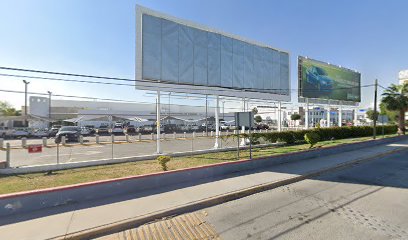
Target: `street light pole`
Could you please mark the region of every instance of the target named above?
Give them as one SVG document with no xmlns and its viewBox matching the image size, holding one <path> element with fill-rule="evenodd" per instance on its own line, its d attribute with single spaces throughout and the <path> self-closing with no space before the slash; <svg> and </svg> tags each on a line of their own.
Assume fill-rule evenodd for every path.
<svg viewBox="0 0 408 240">
<path fill-rule="evenodd" d="M 49 99 L 49 107 L 48 105 L 49 109 L 48 119 L 49 121 L 49 128 L 51 128 L 51 98 L 52 92 L 50 91 L 48 91 Z"/>
<path fill-rule="evenodd" d="M 25 121 L 24 123 L 25 127 L 28 127 L 27 116 L 27 105 L 28 105 L 27 101 L 28 85 L 31 82 L 29 82 L 25 80 L 23 80 L 23 82 L 25 85 L 25 103 L 24 107 Z"/>
</svg>

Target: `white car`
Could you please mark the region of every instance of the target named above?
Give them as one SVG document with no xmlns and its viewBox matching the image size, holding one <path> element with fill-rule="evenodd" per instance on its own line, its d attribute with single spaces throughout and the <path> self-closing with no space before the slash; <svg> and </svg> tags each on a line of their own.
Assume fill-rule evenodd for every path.
<svg viewBox="0 0 408 240">
<path fill-rule="evenodd" d="M 124 134 L 124 129 L 122 125 L 116 125 L 112 128 L 111 133 L 114 134 Z"/>
<path fill-rule="evenodd" d="M 46 129 L 38 129 L 34 131 L 33 132 L 31 135 L 31 136 L 40 138 L 45 137 L 49 137 L 49 131 Z"/>
</svg>

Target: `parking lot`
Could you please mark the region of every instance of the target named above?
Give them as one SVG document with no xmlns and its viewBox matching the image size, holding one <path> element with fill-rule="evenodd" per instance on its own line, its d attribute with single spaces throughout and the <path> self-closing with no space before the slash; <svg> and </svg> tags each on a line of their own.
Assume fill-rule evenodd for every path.
<svg viewBox="0 0 408 240">
<path fill-rule="evenodd" d="M 47 139 L 47 146 L 42 148 L 42 152 L 38 153 L 29 153 L 27 149 L 22 147 L 22 140 L 17 139 L 9 140 L 5 140 L 4 145 L 9 142 L 11 147 L 10 156 L 10 163 L 11 167 L 16 167 L 49 164 L 73 162 L 107 159 L 114 159 L 137 156 L 151 155 L 156 153 L 156 135 L 143 135 L 129 136 L 128 142 L 124 135 L 114 136 L 114 142 L 112 145 L 111 136 L 99 136 L 99 144 L 96 143 L 96 137 L 92 136 L 84 137 L 84 143 L 69 143 L 56 145 L 53 138 Z M 199 133 L 193 135 L 192 133 L 180 134 L 166 134 L 161 136 L 161 145 L 163 153 L 187 152 L 210 149 L 214 148 L 215 139 L 214 135 Z M 237 141 L 233 137 L 225 138 L 219 138 L 219 143 L 221 148 L 237 146 Z M 42 139 L 27 139 L 27 146 L 32 145 L 40 145 L 43 143 Z M 5 160 L 6 156 L 6 151 L 2 149 L 0 160 Z M 222 135 L 225 136 L 227 133 L 223 131 Z"/>
</svg>

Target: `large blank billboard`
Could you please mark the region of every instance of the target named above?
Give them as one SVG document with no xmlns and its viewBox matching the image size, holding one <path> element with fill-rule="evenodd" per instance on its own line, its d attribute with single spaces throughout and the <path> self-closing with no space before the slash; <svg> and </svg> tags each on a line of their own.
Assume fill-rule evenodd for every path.
<svg viewBox="0 0 408 240">
<path fill-rule="evenodd" d="M 349 69 L 315 60 L 303 57 L 298 57 L 299 79 L 299 97 L 308 98 L 357 102 L 361 101 L 361 73 Z"/>
<path fill-rule="evenodd" d="M 136 82 L 136 87 L 140 89 L 195 93 L 242 97 L 290 101 L 289 53 L 224 33 L 182 20 L 138 6 L 137 11 L 137 26 L 136 79 L 141 80 Z"/>
</svg>

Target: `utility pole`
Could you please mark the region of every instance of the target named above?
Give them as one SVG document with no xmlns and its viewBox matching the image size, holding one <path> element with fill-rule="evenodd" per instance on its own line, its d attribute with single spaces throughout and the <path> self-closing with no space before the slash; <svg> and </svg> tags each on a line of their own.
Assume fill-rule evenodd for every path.
<svg viewBox="0 0 408 240">
<path fill-rule="evenodd" d="M 25 104 L 24 109 L 25 119 L 24 123 L 25 127 L 28 127 L 27 116 L 27 104 L 28 106 L 27 100 L 28 88 L 28 84 L 31 83 L 25 80 L 23 80 L 23 82 L 25 85 Z"/>
<path fill-rule="evenodd" d="M 374 100 L 374 112 L 373 129 L 373 139 L 376 139 L 376 130 L 377 114 L 377 89 L 378 81 L 379 80 L 375 79 L 375 83 Z"/>
<path fill-rule="evenodd" d="M 51 123 L 52 125 L 51 120 L 51 98 L 52 92 L 50 91 L 48 91 L 49 99 L 49 112 L 48 116 L 49 122 L 49 128 L 51 128 Z"/>
</svg>

